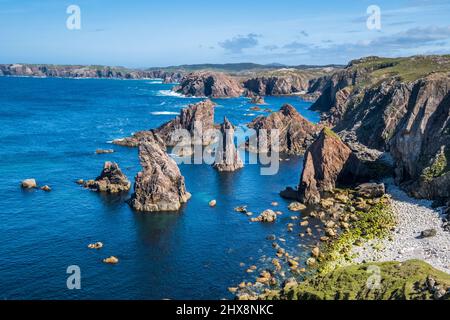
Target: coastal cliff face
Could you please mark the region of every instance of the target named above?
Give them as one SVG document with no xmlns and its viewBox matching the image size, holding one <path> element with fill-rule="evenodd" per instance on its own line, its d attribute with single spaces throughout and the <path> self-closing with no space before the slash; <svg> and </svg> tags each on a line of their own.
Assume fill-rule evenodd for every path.
<svg viewBox="0 0 450 320">
<path fill-rule="evenodd" d="M 208 134 L 208 130 L 214 129 L 214 108 L 215 104 L 210 100 L 206 100 L 198 103 L 190 105 L 180 111 L 180 115 L 156 129 L 145 131 L 140 131 L 129 137 L 114 140 L 113 143 L 118 145 L 130 147 L 138 147 L 140 142 L 154 135 L 167 147 L 172 147 L 180 143 L 181 137 L 177 137 L 173 134 L 178 130 L 184 129 L 188 131 L 191 137 L 198 137 L 201 141 L 192 140 L 194 144 L 210 145 L 214 139 L 213 135 Z"/>
<path fill-rule="evenodd" d="M 219 171 L 225 171 L 229 172 L 238 170 L 244 166 L 234 143 L 234 127 L 228 119 L 224 117 L 224 122 L 221 124 L 220 129 L 222 136 L 217 147 L 216 152 L 215 162 L 213 167 Z"/>
<path fill-rule="evenodd" d="M 243 85 L 249 94 L 259 95 L 259 96 L 282 95 L 286 95 L 304 93 L 310 91 L 310 87 L 315 86 L 315 91 L 319 91 L 320 87 L 315 85 L 316 81 L 325 75 L 330 73 L 335 69 L 331 68 L 318 68 L 316 69 L 307 69 L 303 70 L 291 69 L 282 69 L 263 73 L 250 78 L 243 81 Z"/>
<path fill-rule="evenodd" d="M 46 77 L 82 78 L 106 78 L 129 79 L 162 79 L 164 83 L 172 83 L 179 82 L 184 73 L 159 70 L 136 70 L 119 67 L 97 66 L 54 65 L 2 64 L 4 65 L 0 65 L 0 76 L 23 76 Z"/>
<path fill-rule="evenodd" d="M 180 85 L 173 88 L 173 91 L 187 96 L 202 97 L 211 97 L 215 98 L 224 97 L 238 97 L 242 95 L 243 89 L 240 84 L 235 78 L 220 72 L 201 71 L 197 72 L 193 72 L 186 75 L 181 81 Z"/>
<path fill-rule="evenodd" d="M 277 112 L 272 113 L 266 117 L 262 116 L 258 117 L 248 124 L 248 127 L 255 130 L 260 152 L 269 151 L 274 147 L 271 144 L 270 133 L 272 129 L 279 129 L 279 138 L 278 151 L 282 153 L 302 155 L 308 146 L 314 139 L 315 134 L 320 130 L 319 127 L 310 122 L 300 115 L 292 105 L 286 104 Z M 267 142 L 267 147 L 261 148 L 263 142 Z M 253 152 L 257 150 L 249 150 Z"/>
<path fill-rule="evenodd" d="M 450 103 L 450 56 L 420 56 L 408 58 L 390 59 L 371 57 L 352 61 L 347 68 L 328 78 L 322 86 L 323 93 L 311 109 L 322 111 L 322 122 L 335 126 L 334 130 L 341 135 L 353 134 L 360 143 L 370 148 L 390 152 L 394 160 L 396 181 L 416 197 L 432 199 L 450 198 L 450 177 L 448 160 L 450 155 L 450 117 L 449 113 Z"/>
<path fill-rule="evenodd" d="M 174 160 L 165 152 L 165 148 L 154 135 L 149 135 L 139 146 L 139 157 L 142 167 L 142 171 L 138 173 L 135 179 L 134 193 L 129 203 L 134 210 L 142 212 L 178 211 L 183 203 L 187 202 L 191 196 L 186 190 L 184 178 Z"/>
</svg>

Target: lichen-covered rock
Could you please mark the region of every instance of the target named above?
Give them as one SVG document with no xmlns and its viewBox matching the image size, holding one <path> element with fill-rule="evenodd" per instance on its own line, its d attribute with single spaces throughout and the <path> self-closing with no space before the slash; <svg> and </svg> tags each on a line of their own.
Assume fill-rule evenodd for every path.
<svg viewBox="0 0 450 320">
<path fill-rule="evenodd" d="M 224 97 L 238 97 L 242 95 L 243 89 L 240 83 L 234 78 L 221 72 L 201 71 L 188 73 L 181 81 L 180 85 L 173 88 L 173 91 L 187 96 L 202 97 L 211 97 L 215 98 Z"/>
<path fill-rule="evenodd" d="M 111 162 L 105 162 L 103 169 L 99 177 L 94 180 L 89 180 L 84 183 L 84 187 L 88 188 L 92 190 L 100 192 L 113 193 L 126 192 L 130 190 L 131 184 L 127 177 L 123 174 L 117 163 Z"/>
<path fill-rule="evenodd" d="M 229 120 L 225 117 L 223 122 L 220 127 L 221 138 L 216 149 L 215 163 L 214 163 L 213 167 L 219 171 L 226 171 L 228 172 L 238 170 L 244 166 L 234 143 L 234 127 Z"/>
<path fill-rule="evenodd" d="M 356 187 L 356 189 L 357 195 L 362 197 L 369 198 L 377 198 L 382 197 L 385 193 L 385 185 L 382 183 L 365 183 Z"/>
<path fill-rule="evenodd" d="M 292 105 L 286 104 L 277 112 L 273 112 L 268 117 L 260 116 L 253 120 L 248 126 L 256 131 L 256 137 L 258 146 L 258 150 L 253 150 L 255 146 L 251 144 L 246 144 L 250 151 L 254 152 L 258 151 L 263 152 L 271 151 L 273 149 L 281 153 L 296 154 L 303 154 L 308 146 L 314 139 L 315 134 L 319 131 L 318 127 L 301 116 Z M 276 146 L 272 146 L 271 131 L 275 129 L 279 131 L 279 141 Z"/>
<path fill-rule="evenodd" d="M 153 137 L 148 138 L 140 143 L 139 148 L 139 157 L 142 167 L 142 171 L 137 174 L 134 187 L 134 194 L 129 202 L 132 208 L 137 211 L 144 212 L 178 211 L 183 203 L 187 202 L 191 195 L 186 190 L 184 179 L 175 161 L 165 152 L 164 145 L 162 145 Z"/>
</svg>

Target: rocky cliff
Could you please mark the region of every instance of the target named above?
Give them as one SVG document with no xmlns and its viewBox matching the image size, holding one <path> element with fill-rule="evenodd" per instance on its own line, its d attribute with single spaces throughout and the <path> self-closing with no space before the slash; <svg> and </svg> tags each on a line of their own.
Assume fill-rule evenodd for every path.
<svg viewBox="0 0 450 320">
<path fill-rule="evenodd" d="M 183 203 L 187 202 L 191 196 L 186 190 L 184 179 L 176 163 L 165 151 L 165 147 L 155 135 L 149 134 L 139 145 L 139 158 L 143 169 L 137 175 L 135 179 L 134 193 L 129 202 L 132 208 L 137 211 L 144 212 L 178 211 Z"/>
<path fill-rule="evenodd" d="M 297 112 L 297 111 L 292 105 L 286 104 L 277 112 L 272 113 L 266 117 L 262 116 L 258 117 L 248 124 L 248 127 L 255 130 L 258 144 L 258 150 L 261 151 L 272 150 L 272 148 L 270 136 L 271 130 L 275 129 L 279 130 L 279 142 L 277 146 L 279 152 L 291 154 L 303 154 L 308 146 L 314 139 L 315 134 L 320 130 L 317 126 L 307 120 Z M 250 145 L 250 151 L 257 151 L 251 149 Z"/>
<path fill-rule="evenodd" d="M 27 64 L 4 64 L 0 66 L 0 76 L 23 76 L 46 77 L 82 78 L 106 78 L 129 79 L 162 79 L 164 83 L 175 83 L 180 81 L 184 74 L 181 72 L 175 71 L 153 70 L 145 70 L 129 69 L 121 67 L 95 66 L 61 65 L 49 65 Z"/>
<path fill-rule="evenodd" d="M 309 91 L 312 86 L 315 86 L 314 91 L 319 91 L 320 86 L 316 85 L 315 84 L 317 80 L 322 78 L 325 75 L 330 74 L 336 69 L 330 68 L 314 68 L 301 70 L 290 68 L 286 68 L 267 72 L 263 72 L 247 79 L 243 79 L 243 87 L 247 90 L 248 94 L 252 94 L 261 96 L 278 95 L 285 95 L 305 93 Z"/>
<path fill-rule="evenodd" d="M 225 117 L 223 122 L 220 127 L 221 138 L 216 149 L 216 153 L 215 162 L 213 167 L 219 171 L 228 171 L 228 172 L 237 170 L 243 167 L 243 163 L 236 148 L 234 141 L 234 127 L 229 120 Z"/>
<path fill-rule="evenodd" d="M 396 181 L 417 197 L 433 199 L 449 198 L 450 178 L 448 159 L 450 155 L 450 56 L 418 56 L 416 57 L 391 59 L 374 57 L 365 58 L 353 61 L 343 70 L 325 80 L 321 79 L 322 95 L 311 108 L 322 112 L 324 122 L 335 126 L 334 130 L 342 135 L 353 134 L 359 142 L 371 148 L 390 152 L 394 159 Z"/>
<path fill-rule="evenodd" d="M 242 96 L 243 90 L 238 80 L 230 76 L 219 72 L 200 71 L 187 74 L 181 81 L 180 85 L 173 88 L 173 91 L 187 96 L 202 97 L 211 97 L 215 98 L 224 97 L 237 97 Z"/>
</svg>

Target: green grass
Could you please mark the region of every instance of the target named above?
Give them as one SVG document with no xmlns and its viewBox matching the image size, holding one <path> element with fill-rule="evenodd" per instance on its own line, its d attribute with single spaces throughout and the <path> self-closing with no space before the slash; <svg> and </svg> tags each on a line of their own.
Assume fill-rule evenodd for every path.
<svg viewBox="0 0 450 320">
<path fill-rule="evenodd" d="M 388 236 L 396 223 L 395 217 L 388 198 L 382 198 L 379 202 L 372 207 L 366 212 L 356 211 L 357 221 L 352 222 L 348 230 L 341 233 L 338 238 L 330 242 L 322 249 L 323 255 L 319 260 L 317 271 L 321 274 L 325 274 L 332 271 L 338 266 L 350 263 L 354 257 L 350 256 L 354 243 L 376 239 L 382 239 Z"/>
<path fill-rule="evenodd" d="M 436 156 L 432 164 L 424 169 L 421 177 L 427 181 L 430 181 L 436 178 L 441 176 L 450 170 L 450 151 L 448 150 L 441 150 Z"/>
<path fill-rule="evenodd" d="M 277 295 L 272 296 L 271 299 L 318 300 L 428 300 L 433 298 L 433 293 L 426 287 L 426 281 L 428 276 L 432 277 L 438 284 L 444 288 L 450 287 L 450 275 L 435 269 L 423 261 L 415 260 L 411 260 L 402 263 L 396 262 L 370 263 L 350 266 L 337 269 L 334 271 L 325 275 L 319 275 L 286 290 Z M 448 294 L 443 299 L 449 300 Z M 372 285 L 379 282 L 378 286 Z"/>
<path fill-rule="evenodd" d="M 363 69 L 369 72 L 368 78 L 359 85 L 361 86 L 374 85 L 388 78 L 397 78 L 405 82 L 412 82 L 433 73 L 444 72 L 450 72 L 450 55 L 444 55 L 440 56 L 417 56 L 405 58 L 389 58 L 373 57 L 357 60 L 352 62 L 351 67 L 354 70 L 361 70 Z"/>
</svg>

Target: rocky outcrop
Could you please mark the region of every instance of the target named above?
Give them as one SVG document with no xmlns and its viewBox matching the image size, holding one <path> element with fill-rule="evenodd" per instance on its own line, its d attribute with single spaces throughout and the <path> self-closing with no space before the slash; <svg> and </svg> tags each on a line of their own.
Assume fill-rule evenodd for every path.
<svg viewBox="0 0 450 320">
<path fill-rule="evenodd" d="M 304 161 L 304 166 L 298 190 L 299 194 L 299 198 L 301 202 L 309 205 L 319 203 L 321 199 L 324 195 L 333 191 L 338 184 L 348 184 L 356 182 L 362 173 L 362 164 L 347 145 L 345 145 L 337 135 L 329 129 L 323 129 L 318 138 L 307 150 Z"/>
<path fill-rule="evenodd" d="M 446 56 L 420 56 L 408 58 L 390 59 L 371 57 L 352 61 L 347 68 L 329 78 L 323 86 L 323 93 L 312 108 L 323 112 L 323 121 L 335 125 L 334 130 L 341 135 L 353 135 L 358 142 L 370 148 L 391 154 L 394 162 L 396 182 L 416 197 L 431 199 L 448 199 L 450 195 L 450 167 L 447 160 L 450 154 L 450 58 Z"/>
<path fill-rule="evenodd" d="M 234 127 L 229 120 L 225 117 L 223 122 L 220 127 L 221 136 L 218 145 L 216 149 L 215 162 L 213 167 L 219 171 L 226 171 L 228 172 L 238 170 L 244 166 L 234 142 Z"/>
<path fill-rule="evenodd" d="M 251 122 L 248 127 L 255 130 L 258 147 L 258 152 L 264 152 L 272 150 L 271 140 L 270 138 L 271 130 L 275 129 L 279 130 L 279 142 L 277 146 L 279 152 L 291 154 L 303 154 L 308 146 L 314 139 L 314 137 L 318 131 L 318 127 L 301 116 L 298 112 L 292 105 L 287 104 L 281 107 L 280 111 L 271 113 L 270 115 L 266 117 L 262 116 L 258 117 Z M 254 147 L 248 144 L 247 146 L 250 151 L 255 152 Z"/>
<path fill-rule="evenodd" d="M 214 140 L 214 135 L 210 134 L 212 129 L 214 129 L 214 108 L 215 104 L 210 100 L 206 100 L 189 106 L 181 110 L 179 116 L 156 129 L 145 131 L 140 131 L 134 134 L 130 137 L 114 140 L 113 143 L 118 145 L 130 147 L 138 147 L 140 142 L 150 137 L 150 139 L 156 138 L 160 140 L 168 147 L 179 145 L 182 139 L 176 134 L 178 130 L 186 130 L 189 132 L 192 144 L 210 145 Z M 156 133 L 157 137 L 153 137 Z"/>
<path fill-rule="evenodd" d="M 261 96 L 278 95 L 305 94 L 309 92 L 311 97 L 314 92 L 318 92 L 321 88 L 320 84 L 317 83 L 317 80 L 335 71 L 335 68 L 285 68 L 276 70 L 268 72 L 263 72 L 243 81 L 243 86 L 247 91 L 247 95 L 253 94 Z"/>
<path fill-rule="evenodd" d="M 266 104 L 264 98 L 260 96 L 256 95 L 256 96 L 251 97 L 251 101 L 250 102 L 251 104 L 262 105 Z"/>
<path fill-rule="evenodd" d="M 206 71 L 201 71 L 197 72 L 193 72 L 186 75 L 181 81 L 180 85 L 173 88 L 173 91 L 187 96 L 220 98 L 218 97 L 238 97 L 242 95 L 243 89 L 238 81 L 234 78 L 223 73 Z"/>
<path fill-rule="evenodd" d="M 117 163 L 111 162 L 105 162 L 103 169 L 99 177 L 98 176 L 95 180 L 91 180 L 84 182 L 84 187 L 90 189 L 94 191 L 110 193 L 114 193 L 125 192 L 129 191 L 131 184 L 126 177 L 122 172 Z"/>
<path fill-rule="evenodd" d="M 304 91 L 308 90 L 308 81 L 300 77 L 294 76 L 283 76 L 263 77 L 265 76 L 248 79 L 244 83 L 244 87 L 249 91 L 257 95 L 263 96 L 276 95 L 287 95 Z"/>
<path fill-rule="evenodd" d="M 139 158 L 143 169 L 137 175 L 135 179 L 134 193 L 129 202 L 132 208 L 137 211 L 144 212 L 178 211 L 183 203 L 187 202 L 191 196 L 186 190 L 184 178 L 175 162 L 165 151 L 165 147 L 155 135 L 151 135 L 139 144 Z"/>
</svg>

